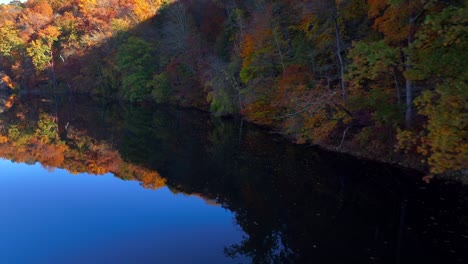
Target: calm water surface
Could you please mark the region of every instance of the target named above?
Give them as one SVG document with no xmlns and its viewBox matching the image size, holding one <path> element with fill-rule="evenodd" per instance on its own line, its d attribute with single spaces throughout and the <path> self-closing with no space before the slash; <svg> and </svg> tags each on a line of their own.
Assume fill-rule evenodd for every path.
<svg viewBox="0 0 468 264">
<path fill-rule="evenodd" d="M 234 261 L 224 258 L 223 246 L 239 242 L 242 238 L 239 226 L 233 223 L 233 213 L 219 206 L 208 206 L 202 199 L 181 194 L 175 195 L 167 187 L 154 191 L 141 188 L 136 182 L 125 182 L 107 174 L 101 177 L 94 177 L 87 174 L 71 175 L 64 170 L 49 171 L 38 165 L 15 164 L 2 160 L 0 164 L 2 172 L 0 179 L 1 220 L 0 233 L 0 263 L 229 263 Z"/>
<path fill-rule="evenodd" d="M 462 185 L 440 181 L 424 184 L 419 173 L 289 143 L 281 138 L 237 120 L 216 119 L 195 111 L 153 106 L 135 106 L 104 102 L 94 102 L 89 98 L 15 98 L 11 106 L 0 108 L 0 263 L 468 263 L 468 189 Z"/>
</svg>

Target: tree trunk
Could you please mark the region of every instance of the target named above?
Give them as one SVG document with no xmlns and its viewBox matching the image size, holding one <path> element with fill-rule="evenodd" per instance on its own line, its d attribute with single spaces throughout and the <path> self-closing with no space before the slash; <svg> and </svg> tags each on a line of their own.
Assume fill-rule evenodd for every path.
<svg viewBox="0 0 468 264">
<path fill-rule="evenodd" d="M 412 81 L 407 79 L 406 80 L 405 86 L 406 92 L 406 105 L 405 122 L 406 128 L 411 128 L 412 118 Z M 410 67 L 408 64 L 406 67 L 406 69 L 407 71 Z"/>
<path fill-rule="evenodd" d="M 51 56 L 51 60 L 49 62 L 49 66 L 50 76 L 52 80 L 53 88 L 56 89 L 58 84 L 57 83 L 55 72 L 55 67 L 53 57 L 52 47 L 50 52 Z"/>
<path fill-rule="evenodd" d="M 398 104 L 401 104 L 400 91 L 400 90 L 397 77 L 396 76 L 395 70 L 393 67 L 392 74 L 393 72 L 393 76 L 396 92 L 397 100 Z"/>
<path fill-rule="evenodd" d="M 342 94 L 343 101 L 346 101 L 346 94 L 344 78 L 344 64 L 343 59 L 341 53 L 342 48 L 341 47 L 341 40 L 338 23 L 336 16 L 334 21 L 335 25 L 335 29 L 336 47 L 336 52 L 338 59 L 340 67 L 340 82 Z"/>
<path fill-rule="evenodd" d="M 282 74 L 284 78 L 285 76 L 285 67 L 284 58 L 279 41 L 278 35 L 277 34 L 276 29 L 273 25 L 272 27 L 273 36 L 275 41 L 275 42 L 278 53 L 280 57 L 280 61 L 282 68 Z"/>
<path fill-rule="evenodd" d="M 405 78 L 406 102 L 405 125 L 407 129 L 411 128 L 412 124 L 412 117 L 413 89 L 412 81 L 407 78 Z M 417 17 L 413 14 L 411 14 L 409 20 L 409 25 L 410 31 L 408 35 L 407 44 L 407 48 L 409 48 L 412 43 L 414 39 L 415 31 L 415 21 L 419 15 Z M 405 57 L 405 71 L 409 71 L 412 67 L 411 60 L 407 50 Z"/>
</svg>

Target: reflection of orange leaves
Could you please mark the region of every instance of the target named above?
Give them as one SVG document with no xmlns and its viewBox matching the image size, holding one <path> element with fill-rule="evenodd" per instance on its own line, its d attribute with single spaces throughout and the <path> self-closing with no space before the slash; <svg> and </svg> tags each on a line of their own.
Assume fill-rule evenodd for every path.
<svg viewBox="0 0 468 264">
<path fill-rule="evenodd" d="M 68 148 L 69 147 L 64 144 L 43 144 L 40 142 L 36 145 L 35 152 L 38 161 L 42 163 L 43 165 L 53 167 L 57 167 L 61 166 L 64 161 L 65 158 L 64 153 Z"/>
<path fill-rule="evenodd" d="M 92 161 L 88 164 L 88 168 L 87 172 L 92 174 L 99 175 L 100 175 L 104 174 L 108 172 L 106 168 L 98 165 L 98 164 L 95 163 L 95 161 Z"/>
<path fill-rule="evenodd" d="M 112 171 L 113 169 L 117 167 L 116 163 L 120 162 L 121 160 L 119 153 L 115 150 L 111 149 L 111 147 L 107 144 L 101 143 L 99 144 L 93 145 L 93 149 L 94 148 L 96 152 L 94 153 L 93 157 L 95 161 L 96 165 L 102 168 L 105 168 L 106 172 Z"/>
<path fill-rule="evenodd" d="M 159 173 L 155 171 L 144 170 L 140 179 L 142 182 L 143 187 L 148 188 L 154 189 L 158 189 L 163 187 L 167 184 L 165 179 L 161 177 Z"/>
<path fill-rule="evenodd" d="M 57 139 L 52 141 L 48 140 L 42 140 L 41 135 L 27 134 L 26 131 L 32 130 L 23 121 L 19 127 L 21 128 L 18 136 L 12 137 L 14 140 L 5 135 L 0 135 L 0 157 L 6 158 L 20 162 L 27 162 L 32 163 L 38 161 L 45 167 L 49 169 L 58 168 L 63 168 L 73 174 L 82 173 L 88 173 L 97 175 L 101 175 L 107 173 L 112 173 L 122 179 L 139 181 L 143 187 L 153 189 L 163 188 L 166 184 L 166 180 L 157 172 L 138 165 L 125 162 L 118 151 L 111 147 L 107 142 L 94 139 L 87 136 L 85 131 L 79 131 L 70 126 L 67 130 L 67 138 L 66 142 Z M 23 117 L 25 114 L 16 114 Z M 43 115 L 44 119 L 48 116 Z"/>
</svg>

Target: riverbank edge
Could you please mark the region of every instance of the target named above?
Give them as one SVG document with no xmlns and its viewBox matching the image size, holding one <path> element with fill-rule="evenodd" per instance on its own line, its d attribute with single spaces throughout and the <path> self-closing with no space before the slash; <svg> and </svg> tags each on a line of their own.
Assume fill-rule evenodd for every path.
<svg viewBox="0 0 468 264">
<path fill-rule="evenodd" d="M 429 166 L 422 161 L 423 157 L 419 155 L 409 154 L 399 152 L 394 149 L 385 155 L 377 155 L 364 148 L 350 148 L 345 141 L 343 145 L 338 149 L 335 145 L 323 143 L 312 143 L 310 142 L 298 143 L 295 137 L 287 134 L 282 131 L 277 129 L 273 126 L 259 124 L 245 118 L 240 114 L 220 116 L 216 116 L 207 109 L 200 107 L 175 104 L 159 104 L 150 100 L 138 103 L 132 103 L 117 97 L 110 97 L 99 95 L 94 95 L 91 93 L 70 93 L 67 91 L 51 91 L 50 88 L 41 88 L 43 89 L 21 90 L 15 90 L 16 94 L 20 96 L 88 96 L 94 100 L 107 100 L 115 102 L 135 104 L 138 105 L 154 105 L 169 106 L 187 110 L 198 111 L 205 113 L 213 117 L 224 118 L 228 118 L 240 119 L 269 133 L 276 134 L 293 144 L 315 147 L 325 151 L 344 154 L 363 160 L 381 163 L 405 169 L 414 170 L 424 175 L 423 180 L 429 181 L 433 178 L 460 182 L 468 186 L 468 170 L 459 172 L 448 173 L 441 175 L 431 175 L 429 171 Z M 387 146 L 392 148 L 395 146 Z"/>
</svg>

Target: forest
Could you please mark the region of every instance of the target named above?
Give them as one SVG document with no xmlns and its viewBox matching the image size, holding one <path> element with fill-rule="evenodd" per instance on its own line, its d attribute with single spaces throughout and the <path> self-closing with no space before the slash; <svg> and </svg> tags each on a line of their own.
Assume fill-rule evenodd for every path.
<svg viewBox="0 0 468 264">
<path fill-rule="evenodd" d="M 426 169 L 431 176 L 457 174 L 466 176 L 468 160 L 468 85 L 468 14 L 464 0 L 163 0 L 30 0 L 25 3 L 16 1 L 0 6 L 0 88 L 18 93 L 40 90 L 76 94 L 85 93 L 97 98 L 108 98 L 139 104 L 151 102 L 197 108 L 208 111 L 217 116 L 238 116 L 282 134 L 300 144 L 312 144 L 365 157 Z M 69 151 L 54 137 L 39 128 L 51 125 L 49 116 L 40 116 L 36 127 L 24 139 L 11 127 L 7 134 L 17 142 L 52 142 L 56 153 Z M 0 136 L 1 148 L 9 148 L 5 136 Z M 46 162 L 59 162 L 60 155 Z M 82 140 L 77 130 L 76 141 Z M 79 169 L 70 167 L 71 172 Z"/>
</svg>

